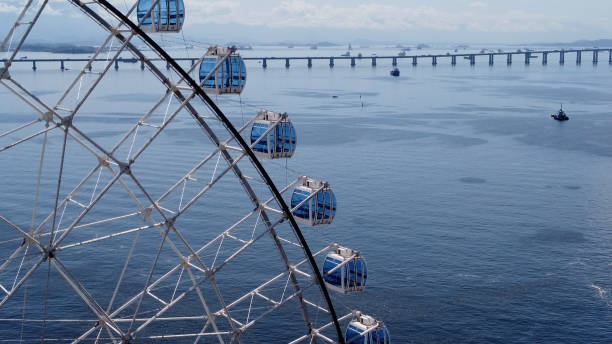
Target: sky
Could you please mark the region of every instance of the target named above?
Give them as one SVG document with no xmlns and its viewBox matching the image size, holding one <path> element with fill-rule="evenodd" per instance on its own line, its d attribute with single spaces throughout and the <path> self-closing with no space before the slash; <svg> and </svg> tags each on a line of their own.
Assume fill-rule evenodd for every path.
<svg viewBox="0 0 612 344">
<path fill-rule="evenodd" d="M 382 0 L 373 1 L 353 0 L 184 0 L 186 9 L 185 35 L 190 39 L 207 41 L 270 42 L 288 41 L 297 42 L 314 42 L 323 41 L 348 42 L 363 39 L 375 41 L 416 43 L 421 42 L 513 43 L 568 42 L 580 39 L 612 38 L 612 0 L 588 0 L 578 1 L 556 0 Z M 38 39 L 55 39 L 70 41 L 80 41 L 95 40 L 95 31 L 83 26 L 68 33 L 56 28 L 66 25 L 66 18 L 72 18 L 74 23 L 85 20 L 64 0 L 51 0 L 44 24 L 50 28 L 39 34 Z M 5 33 L 24 0 L 0 0 L 0 27 Z M 112 0 L 119 8 L 124 10 L 135 0 Z M 58 31 L 53 37 L 49 37 L 52 28 Z"/>
</svg>

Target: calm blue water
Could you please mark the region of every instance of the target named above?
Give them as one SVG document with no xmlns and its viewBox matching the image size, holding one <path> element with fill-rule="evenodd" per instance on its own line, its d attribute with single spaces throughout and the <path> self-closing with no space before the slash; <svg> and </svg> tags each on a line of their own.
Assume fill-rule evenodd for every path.
<svg viewBox="0 0 612 344">
<path fill-rule="evenodd" d="M 462 62 L 454 68 L 441 61 L 436 68 L 425 62 L 418 66 L 400 65 L 402 76 L 389 78 L 390 63 L 379 61 L 378 68 L 371 68 L 367 60 L 353 69 L 339 62 L 331 70 L 324 61 L 310 69 L 297 64 L 286 70 L 280 61 L 263 70 L 257 63 L 248 63 L 249 76 L 243 96 L 216 99 L 238 127 L 261 107 L 289 113 L 298 131 L 299 146 L 293 160 L 265 163 L 280 187 L 302 173 L 331 182 L 340 206 L 335 223 L 325 228 L 302 228 L 314 251 L 332 241 L 361 251 L 367 260 L 370 276 L 364 294 L 333 297 L 337 310 L 343 314 L 357 308 L 385 322 L 395 343 L 487 342 L 492 343 L 610 343 L 612 339 L 612 171 L 612 67 L 605 63 L 557 66 L 552 57 L 548 66 L 541 66 L 537 60 L 527 67 L 518 61 L 510 68 L 500 61 L 490 68 L 483 59 L 473 68 Z M 84 114 L 81 125 L 100 141 L 112 143 L 160 94 L 151 77 L 134 66 L 122 65 L 120 71 L 110 73 Z M 41 141 L 2 159 L 2 214 L 14 212 L 16 221 L 28 228 L 34 179 L 19 181 L 20 174 L 35 175 Z M 164 146 L 147 166 L 180 177 L 181 163 L 194 160 L 191 154 L 193 123 L 185 118 L 163 138 Z M 50 101 L 58 97 L 56 89 L 72 80 L 75 71 L 60 72 L 52 65 L 33 73 L 24 66 L 15 76 Z M 94 294 L 98 283 L 117 275 L 131 239 L 118 247 L 114 244 L 79 267 L 97 275 L 88 286 Z M 0 132 L 13 127 L 28 110 L 3 89 Z M 229 213 L 199 214 L 215 224 L 226 224 L 234 203 L 231 184 L 209 199 Z M 261 261 L 251 265 L 246 258 L 243 275 L 228 275 L 225 280 L 236 285 L 249 283 L 264 274 Z M 292 317 L 273 317 L 261 333 L 285 335 Z M 71 167 L 92 166 L 87 152 L 75 150 Z M 562 103 L 572 120 L 561 124 L 548 117 Z M 21 317 L 21 302 L 2 309 L 0 318 Z M 156 250 L 157 240 L 139 242 L 141 252 Z M 19 324 L 0 324 L 2 334 L 17 330 Z M 144 178 L 154 188 L 156 174 L 150 171 Z M 129 204 L 129 200 L 117 196 L 113 205 Z M 30 328 L 31 333 L 40 333 L 39 323 Z M 57 154 L 59 147 L 56 140 L 50 149 Z M 52 190 L 54 179 L 49 177 L 48 190 Z M 197 227 L 199 220 L 182 225 Z"/>
</svg>

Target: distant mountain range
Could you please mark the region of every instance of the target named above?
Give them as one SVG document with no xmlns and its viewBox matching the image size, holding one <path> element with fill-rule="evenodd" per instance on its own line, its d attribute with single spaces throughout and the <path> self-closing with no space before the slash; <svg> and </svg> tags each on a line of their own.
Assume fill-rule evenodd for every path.
<svg viewBox="0 0 612 344">
<path fill-rule="evenodd" d="M 62 53 L 69 54 L 87 54 L 96 52 L 97 48 L 92 46 L 78 45 L 64 43 L 64 44 L 35 43 L 34 43 L 32 44 L 25 44 L 22 46 L 21 51 L 38 52 Z"/>
<path fill-rule="evenodd" d="M 567 43 L 541 43 L 536 45 L 549 46 L 570 46 L 593 47 L 600 47 L 598 48 L 607 47 L 612 47 L 612 39 L 599 39 L 595 40 L 580 40 L 572 42 Z"/>
</svg>

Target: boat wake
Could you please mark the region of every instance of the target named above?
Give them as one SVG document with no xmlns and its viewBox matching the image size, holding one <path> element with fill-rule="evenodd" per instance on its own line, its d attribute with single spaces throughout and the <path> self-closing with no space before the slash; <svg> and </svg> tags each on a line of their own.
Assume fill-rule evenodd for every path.
<svg viewBox="0 0 612 344">
<path fill-rule="evenodd" d="M 607 304 L 608 306 L 612 307 L 612 300 L 610 300 L 610 290 L 609 290 L 592 283 L 588 286 L 595 290 L 600 299 L 604 300 Z"/>
</svg>

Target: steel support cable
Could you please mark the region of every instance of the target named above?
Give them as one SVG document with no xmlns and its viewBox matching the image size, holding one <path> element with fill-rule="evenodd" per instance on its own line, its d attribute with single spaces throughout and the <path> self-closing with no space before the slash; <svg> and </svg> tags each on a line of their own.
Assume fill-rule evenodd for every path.
<svg viewBox="0 0 612 344">
<path fill-rule="evenodd" d="M 266 181 L 271 191 L 274 195 L 286 214 L 295 233 L 301 243 L 306 254 L 310 262 L 311 267 L 322 292 L 324 295 L 331 316 L 335 326 L 339 342 L 344 344 L 344 339 L 328 292 L 325 286 L 319 270 L 310 250 L 307 245 L 306 241 L 290 211 L 272 180 L 247 144 L 224 114 L 194 80 L 179 66 L 177 62 L 162 49 L 147 35 L 137 26 L 126 17 L 106 0 L 99 0 L 99 3 L 105 7 L 115 15 L 120 18 L 134 31 L 163 57 L 190 85 L 207 104 L 214 110 L 214 112 L 247 153 L 258 171 Z M 198 121 L 203 122 L 201 118 L 196 118 Z"/>
</svg>

